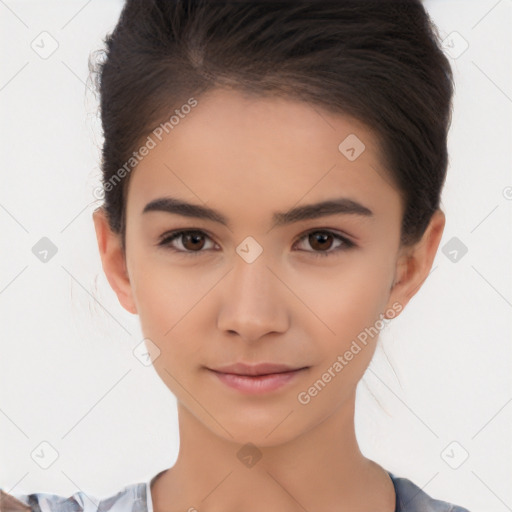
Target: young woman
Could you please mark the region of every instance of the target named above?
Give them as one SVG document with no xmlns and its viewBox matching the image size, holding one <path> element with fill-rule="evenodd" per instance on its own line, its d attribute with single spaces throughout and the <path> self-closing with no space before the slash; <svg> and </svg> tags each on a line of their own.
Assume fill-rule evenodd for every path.
<svg viewBox="0 0 512 512">
<path fill-rule="evenodd" d="M 381 329 L 407 305 L 429 274 L 444 229 L 445 217 L 439 206 L 448 161 L 447 136 L 451 118 L 453 82 L 450 66 L 439 45 L 436 30 L 420 1 L 259 1 L 127 0 L 115 30 L 106 39 L 106 55 L 98 70 L 104 140 L 102 166 L 104 203 L 93 215 L 103 269 L 122 306 L 139 317 L 148 353 L 159 376 L 178 401 L 180 449 L 176 465 L 155 475 L 150 481 L 132 484 L 94 506 L 82 491 L 69 498 L 49 494 L 3 495 L 2 510 L 162 512 L 196 511 L 213 512 L 299 511 L 324 512 L 468 512 L 463 508 L 431 497 L 408 479 L 398 477 L 360 453 L 354 428 L 356 387 L 371 361 Z"/>
</svg>

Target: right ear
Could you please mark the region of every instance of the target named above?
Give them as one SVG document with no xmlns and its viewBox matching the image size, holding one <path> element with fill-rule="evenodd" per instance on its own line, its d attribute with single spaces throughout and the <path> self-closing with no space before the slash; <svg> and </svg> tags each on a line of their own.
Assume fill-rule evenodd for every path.
<svg viewBox="0 0 512 512">
<path fill-rule="evenodd" d="M 131 285 L 128 275 L 125 256 L 121 242 L 121 236 L 111 230 L 105 211 L 103 207 L 99 207 L 93 213 L 93 218 L 101 261 L 104 272 L 110 285 L 116 294 L 121 305 L 128 311 L 133 314 L 137 314 L 136 308 Z"/>
</svg>

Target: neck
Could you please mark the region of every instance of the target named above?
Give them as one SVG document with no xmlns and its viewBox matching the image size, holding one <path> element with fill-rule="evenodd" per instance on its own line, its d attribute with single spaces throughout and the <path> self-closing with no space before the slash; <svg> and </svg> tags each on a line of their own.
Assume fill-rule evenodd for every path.
<svg viewBox="0 0 512 512">
<path fill-rule="evenodd" d="M 151 487 L 155 512 L 170 512 L 193 509 L 210 512 L 224 512 L 268 510 L 291 512 L 310 510 L 374 510 L 378 508 L 387 512 L 394 512 L 394 486 L 384 469 L 362 455 L 357 444 L 354 426 L 355 394 L 328 417 L 298 437 L 279 444 L 252 445 L 217 436 L 179 403 L 180 451 L 175 465 L 160 476 Z"/>
</svg>

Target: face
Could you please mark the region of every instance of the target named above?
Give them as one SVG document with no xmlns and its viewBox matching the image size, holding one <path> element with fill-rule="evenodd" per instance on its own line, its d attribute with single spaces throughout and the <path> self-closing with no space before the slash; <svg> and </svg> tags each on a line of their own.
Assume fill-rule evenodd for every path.
<svg viewBox="0 0 512 512">
<path fill-rule="evenodd" d="M 262 446 L 288 441 L 315 426 L 348 403 L 372 357 L 380 331 L 390 318 L 399 314 L 430 267 L 437 243 L 425 252 L 423 272 L 405 286 L 392 287 L 402 274 L 399 240 L 403 207 L 400 196 L 382 166 L 382 157 L 373 133 L 355 120 L 287 99 L 252 97 L 219 88 L 197 99 L 199 104 L 169 132 L 165 134 L 133 170 L 127 196 L 125 274 L 103 254 L 104 269 L 124 308 L 139 315 L 143 333 L 160 351 L 153 364 L 160 377 L 185 408 L 218 436 L 245 444 L 248 438 Z M 211 370 L 239 362 L 248 364 L 273 363 L 303 370 L 288 374 L 288 380 L 273 389 L 268 377 L 256 393 L 254 377 L 245 391 L 229 384 L 251 380 L 225 377 Z M 209 218 L 192 216 L 192 207 L 179 214 L 170 202 L 149 203 L 168 198 L 213 210 Z M 328 201 L 338 205 L 315 210 L 303 208 Z M 100 219 L 94 219 L 100 234 Z"/>
</svg>

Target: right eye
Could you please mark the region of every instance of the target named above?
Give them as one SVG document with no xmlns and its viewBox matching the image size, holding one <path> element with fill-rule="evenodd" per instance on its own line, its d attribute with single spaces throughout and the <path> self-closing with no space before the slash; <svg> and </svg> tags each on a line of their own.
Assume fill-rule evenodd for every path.
<svg viewBox="0 0 512 512">
<path fill-rule="evenodd" d="M 172 251 L 180 253 L 191 254 L 195 256 L 206 251 L 201 251 L 205 244 L 201 239 L 206 237 L 211 240 L 209 236 L 201 230 L 197 230 L 176 230 L 169 233 L 165 233 L 160 239 L 159 243 L 157 245 L 167 248 Z M 185 249 L 177 248 L 172 244 L 176 240 L 181 240 L 181 245 Z"/>
</svg>

